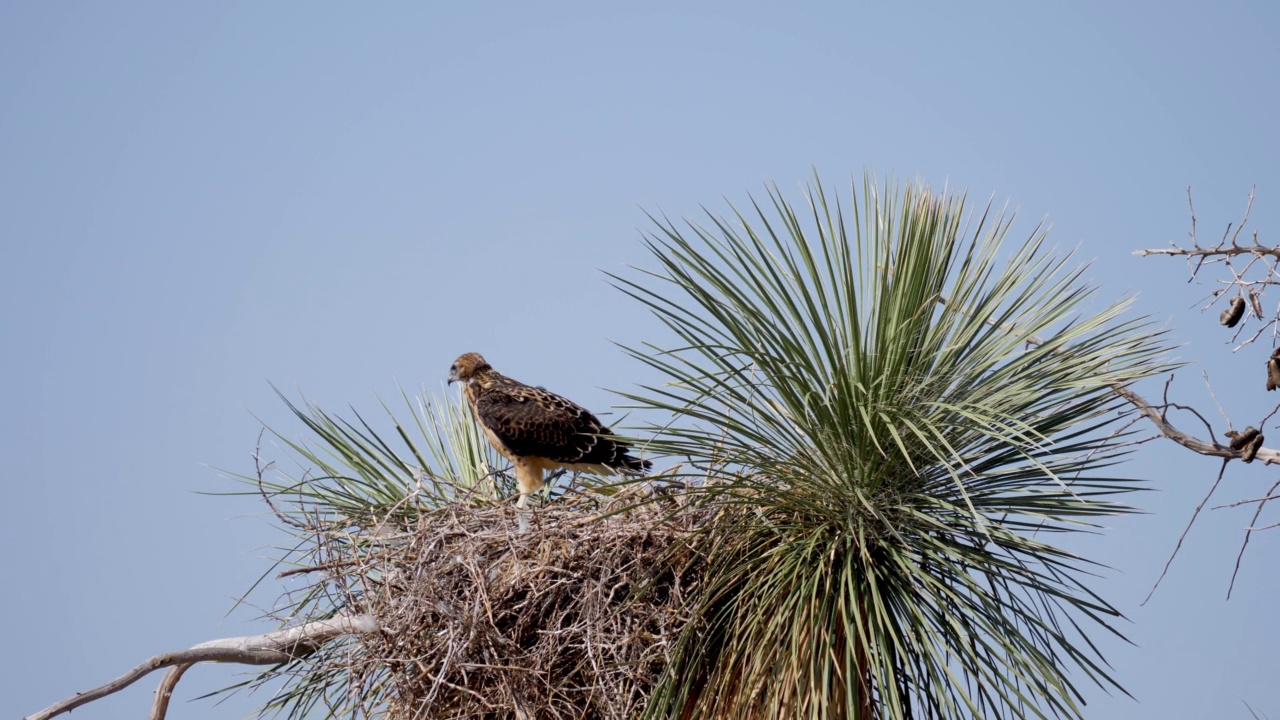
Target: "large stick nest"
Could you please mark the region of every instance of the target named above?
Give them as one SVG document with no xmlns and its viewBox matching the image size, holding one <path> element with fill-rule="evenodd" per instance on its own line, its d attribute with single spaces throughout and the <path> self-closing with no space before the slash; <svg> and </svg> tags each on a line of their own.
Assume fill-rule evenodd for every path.
<svg viewBox="0 0 1280 720">
<path fill-rule="evenodd" d="M 359 529 L 317 531 L 313 568 L 326 570 L 325 589 L 333 608 L 375 616 L 383 630 L 339 652 L 327 652 L 311 670 L 329 677 L 345 670 L 348 689 L 363 688 L 362 710 L 392 718 L 629 718 L 637 716 L 663 671 L 678 635 L 697 610 L 691 600 L 704 565 L 696 533 L 721 513 L 685 502 L 681 495 L 637 504 L 634 492 L 602 504 L 597 500 L 561 501 L 521 514 L 508 507 L 453 505 L 423 511 L 415 519 L 375 524 Z"/>
</svg>

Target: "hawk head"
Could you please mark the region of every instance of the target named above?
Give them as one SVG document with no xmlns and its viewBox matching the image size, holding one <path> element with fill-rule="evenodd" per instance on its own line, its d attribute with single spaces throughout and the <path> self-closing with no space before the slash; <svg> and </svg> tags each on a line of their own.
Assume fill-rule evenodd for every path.
<svg viewBox="0 0 1280 720">
<path fill-rule="evenodd" d="M 479 353 L 471 352 L 462 355 L 455 361 L 451 367 L 448 381 L 450 384 L 456 381 L 468 382 L 479 373 L 493 369 Z"/>
</svg>

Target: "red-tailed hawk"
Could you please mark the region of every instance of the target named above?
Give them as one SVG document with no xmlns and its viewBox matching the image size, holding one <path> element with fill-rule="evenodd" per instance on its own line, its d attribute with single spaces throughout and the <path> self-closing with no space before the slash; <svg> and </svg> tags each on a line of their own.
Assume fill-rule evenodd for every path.
<svg viewBox="0 0 1280 720">
<path fill-rule="evenodd" d="M 651 463 L 631 456 L 627 445 L 614 437 L 610 428 L 604 425 L 589 411 L 565 398 L 538 387 L 531 387 L 500 374 L 478 353 L 466 353 L 456 360 L 450 370 L 449 382 L 463 381 L 468 403 L 492 446 L 513 463 L 520 496 L 517 507 L 524 508 L 529 494 L 537 491 L 544 484 L 544 472 L 561 468 L 605 475 L 642 473 L 651 467 Z"/>
</svg>

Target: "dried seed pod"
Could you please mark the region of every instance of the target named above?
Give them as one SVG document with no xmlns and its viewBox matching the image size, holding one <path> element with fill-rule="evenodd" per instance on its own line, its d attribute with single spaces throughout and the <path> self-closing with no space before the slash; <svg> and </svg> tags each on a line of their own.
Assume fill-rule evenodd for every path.
<svg viewBox="0 0 1280 720">
<path fill-rule="evenodd" d="M 1259 431 L 1246 446 L 1242 455 L 1243 462 L 1250 463 L 1254 460 L 1264 441 L 1264 437 Z"/>
<path fill-rule="evenodd" d="M 1266 387 L 1267 391 L 1271 391 L 1280 388 L 1280 348 L 1277 348 L 1266 363 L 1267 373 L 1267 380 Z"/>
<path fill-rule="evenodd" d="M 1221 324 L 1229 328 L 1235 327 L 1239 322 L 1243 316 L 1245 309 L 1245 302 L 1244 298 L 1240 296 L 1235 296 L 1230 302 L 1230 306 L 1221 313 L 1220 318 Z"/>
<path fill-rule="evenodd" d="M 1263 316 L 1263 311 L 1260 296 L 1261 298 L 1261 293 L 1256 290 L 1250 290 L 1250 300 L 1255 316 L 1261 320 Z"/>
<path fill-rule="evenodd" d="M 1252 426 L 1248 426 L 1242 431 L 1237 432 L 1233 430 L 1223 433 L 1231 438 L 1230 449 L 1239 451 L 1243 449 L 1258 436 L 1260 436 L 1260 431 Z"/>
</svg>

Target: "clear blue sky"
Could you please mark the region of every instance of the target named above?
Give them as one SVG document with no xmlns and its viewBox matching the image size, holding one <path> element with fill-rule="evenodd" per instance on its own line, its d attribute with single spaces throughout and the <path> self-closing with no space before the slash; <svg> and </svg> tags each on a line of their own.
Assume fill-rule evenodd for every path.
<svg viewBox="0 0 1280 720">
<path fill-rule="evenodd" d="M 602 410 L 645 373 L 610 342 L 638 343 L 659 333 L 644 310 L 608 286 L 602 272 L 649 263 L 639 239 L 646 209 L 687 216 L 761 190 L 767 180 L 795 190 L 814 168 L 837 184 L 869 168 L 1012 203 L 1024 231 L 1048 216 L 1055 242 L 1096 261 L 1089 275 L 1105 300 L 1140 291 L 1139 309 L 1168 322 L 1189 362 L 1174 390 L 1222 424 L 1202 388 L 1205 369 L 1237 426 L 1257 421 L 1277 400 L 1261 391 L 1263 346 L 1232 357 L 1215 316 L 1195 306 L 1212 285 L 1186 285 L 1187 269 L 1176 260 L 1131 258 L 1130 251 L 1186 238 L 1185 187 L 1194 186 L 1203 237 L 1238 217 L 1251 185 L 1259 189 L 1253 220 L 1265 243 L 1280 244 L 1280 158 L 1275 123 L 1280 114 L 1280 13 L 1265 2 L 1033 3 L 648 3 L 611 10 L 612 3 L 7 3 L 0 5 L 0 372 L 0 452 L 7 480 L 1 615 L 8 622 L 0 717 L 16 717 L 115 676 L 150 655 L 211 638 L 267 630 L 250 609 L 224 616 L 237 595 L 265 570 L 282 538 L 256 500 L 198 495 L 236 488 L 210 467 L 246 472 L 261 418 L 297 435 L 268 381 L 339 412 L 349 405 L 371 413 L 401 385 L 438 387 L 458 353 L 480 350 L 502 371 Z M 1111 567 L 1096 587 L 1128 614 L 1131 645 L 1101 638 L 1118 677 L 1138 700 L 1088 690 L 1089 718 L 1249 717 L 1242 700 L 1280 719 L 1278 531 L 1254 538 L 1233 599 L 1223 601 L 1247 511 L 1215 511 L 1202 518 L 1153 602 L 1139 607 L 1217 465 L 1166 443 L 1149 443 L 1127 469 L 1160 489 L 1136 499 L 1147 512 L 1078 547 Z M 179 686 L 174 718 L 239 718 L 257 699 L 186 702 L 233 679 L 228 668 L 198 668 Z M 146 712 L 154 681 L 75 713 L 76 718 L 114 718 Z M 1260 495 L 1276 471 L 1233 464 L 1222 499 Z M 252 600 L 268 607 L 288 582 L 269 580 Z"/>
</svg>

